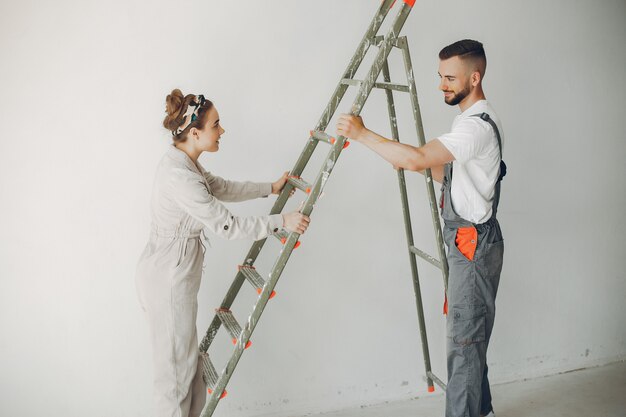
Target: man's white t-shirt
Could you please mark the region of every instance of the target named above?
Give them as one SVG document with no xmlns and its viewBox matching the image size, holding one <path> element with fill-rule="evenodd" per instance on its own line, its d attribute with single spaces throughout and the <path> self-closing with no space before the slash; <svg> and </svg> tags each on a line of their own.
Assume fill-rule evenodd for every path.
<svg viewBox="0 0 626 417">
<path fill-rule="evenodd" d="M 456 213 L 464 219 L 476 224 L 484 223 L 491 217 L 493 199 L 495 192 L 495 185 L 499 175 L 500 155 L 497 138 L 494 130 L 490 124 L 477 117 L 470 117 L 475 114 L 487 113 L 497 125 L 502 141 L 504 141 L 502 126 L 499 118 L 489 103 L 485 100 L 480 100 L 455 118 L 453 122 L 451 132 L 437 137 L 440 141 L 450 152 L 454 156 L 451 191 L 452 205 Z"/>
</svg>

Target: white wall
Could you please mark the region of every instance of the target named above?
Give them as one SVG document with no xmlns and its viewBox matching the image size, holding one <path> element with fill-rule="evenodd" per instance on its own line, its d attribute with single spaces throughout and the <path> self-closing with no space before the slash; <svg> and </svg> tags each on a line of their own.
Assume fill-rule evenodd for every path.
<svg viewBox="0 0 626 417">
<path fill-rule="evenodd" d="M 215 101 L 226 131 L 221 151 L 201 159 L 206 168 L 228 178 L 270 180 L 292 167 L 379 2 L 375 1 L 149 1 L 83 2 L 67 1 L 0 3 L 0 118 L 2 129 L 0 144 L 0 334 L 0 411 L 1 415 L 151 416 L 151 364 L 147 327 L 135 297 L 134 267 L 149 232 L 148 204 L 154 169 L 169 140 L 161 126 L 165 95 L 173 88 L 206 95 Z M 611 362 L 626 357 L 626 287 L 624 269 L 625 127 L 626 5 L 623 1 L 451 1 L 418 1 L 403 31 L 409 38 L 427 136 L 431 138 L 447 130 L 457 110 L 445 105 L 437 88 L 438 49 L 465 36 L 484 41 L 489 61 L 485 91 L 503 120 L 506 132 L 505 155 L 510 171 L 505 181 L 500 217 L 507 243 L 496 324 L 489 359 L 493 382 L 509 381 Z M 422 360 L 395 171 L 364 148 L 355 143 L 341 157 L 300 248 L 295 252 L 253 337 L 254 344 L 241 361 L 215 416 L 288 416 L 425 395 Z M 200 334 L 206 328 L 250 242 L 226 242 L 213 237 L 200 296 Z M 441 279 L 429 264 L 420 264 L 434 370 L 445 378 Z M 435 252 L 421 177 L 409 175 L 418 245 Z M 375 91 L 363 114 L 369 127 L 389 134 L 383 95 Z M 398 98 L 402 139 L 416 143 L 406 99 Z M 237 214 L 265 214 L 273 201 L 262 200 L 230 206 Z M 245 318 L 252 300 L 236 304 Z M 224 358 L 230 347 L 224 342 L 214 355 Z"/>
</svg>

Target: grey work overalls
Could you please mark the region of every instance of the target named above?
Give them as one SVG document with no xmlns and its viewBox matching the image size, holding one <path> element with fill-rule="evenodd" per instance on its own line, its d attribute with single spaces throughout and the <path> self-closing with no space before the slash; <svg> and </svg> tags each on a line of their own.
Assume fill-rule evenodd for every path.
<svg viewBox="0 0 626 417">
<path fill-rule="evenodd" d="M 449 278 L 447 297 L 449 309 L 447 317 L 447 360 L 448 382 L 446 393 L 446 417 L 478 417 L 492 412 L 491 395 L 487 374 L 486 353 L 495 318 L 495 301 L 503 260 L 504 242 L 496 215 L 500 194 L 500 184 L 505 169 L 501 168 L 501 172 L 495 186 L 491 218 L 482 224 L 475 224 L 460 217 L 453 208 L 451 196 L 452 172 L 452 162 L 445 166 L 444 173 L 441 210 L 444 221 L 444 239 L 448 248 Z M 456 240 L 458 228 L 475 227 L 477 234 L 476 248 L 473 259 L 469 259 L 458 250 Z M 496 125 L 485 113 L 470 116 L 479 117 L 490 124 L 495 132 L 502 156 L 502 148 L 501 139 Z"/>
</svg>

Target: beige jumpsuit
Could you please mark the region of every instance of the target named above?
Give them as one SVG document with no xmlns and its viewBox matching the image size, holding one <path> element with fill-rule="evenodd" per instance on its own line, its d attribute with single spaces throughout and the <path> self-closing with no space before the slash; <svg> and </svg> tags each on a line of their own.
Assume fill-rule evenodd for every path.
<svg viewBox="0 0 626 417">
<path fill-rule="evenodd" d="M 141 305 L 146 313 L 150 329 L 154 368 L 154 392 L 157 417 L 198 417 L 205 402 L 205 389 L 198 366 L 198 342 L 196 326 L 197 296 L 201 280 L 204 254 L 204 248 L 200 240 L 201 231 L 206 228 L 218 236 L 228 239 L 246 239 L 259 240 L 278 230 L 282 225 L 281 214 L 255 217 L 239 217 L 232 215 L 220 201 L 242 201 L 266 196 L 271 193 L 271 183 L 233 182 L 212 175 L 191 160 L 187 154 L 172 145 L 159 163 L 153 188 L 151 203 L 151 231 L 149 240 L 138 262 L 136 276 L 137 291 Z"/>
</svg>

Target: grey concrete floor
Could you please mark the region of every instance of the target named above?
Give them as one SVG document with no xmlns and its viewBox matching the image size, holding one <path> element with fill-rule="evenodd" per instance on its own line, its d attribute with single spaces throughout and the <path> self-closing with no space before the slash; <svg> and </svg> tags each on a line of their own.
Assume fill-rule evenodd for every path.
<svg viewBox="0 0 626 417">
<path fill-rule="evenodd" d="M 626 362 L 620 362 L 598 367 L 534 379 L 492 386 L 493 405 L 497 417 L 576 417 L 580 416 L 599 417 L 626 417 Z M 444 415 L 444 395 L 434 395 L 409 401 L 390 403 L 368 407 L 322 414 L 319 416 L 328 417 L 440 417 Z"/>
</svg>

